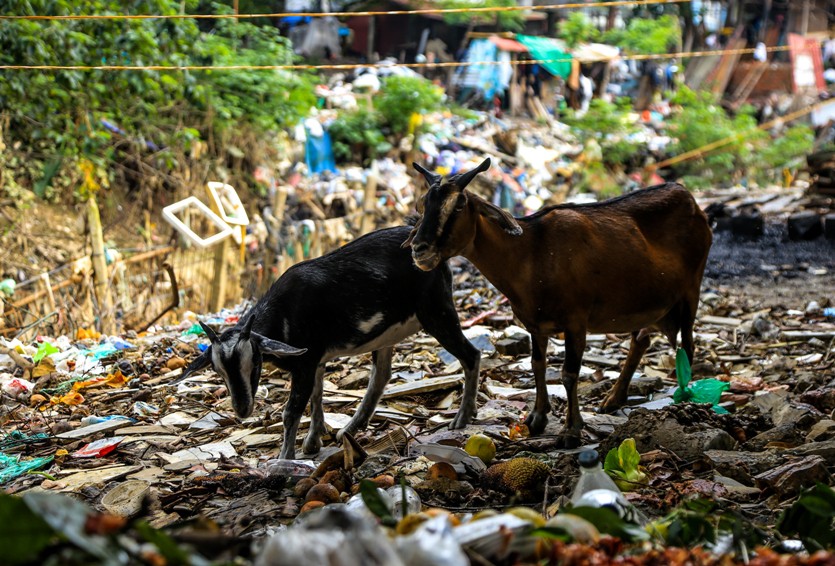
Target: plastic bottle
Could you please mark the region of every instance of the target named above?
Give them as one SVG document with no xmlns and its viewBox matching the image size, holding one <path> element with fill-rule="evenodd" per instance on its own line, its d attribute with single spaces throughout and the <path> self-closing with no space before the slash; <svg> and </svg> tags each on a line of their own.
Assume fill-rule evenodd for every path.
<svg viewBox="0 0 835 566">
<path fill-rule="evenodd" d="M 622 495 L 622 493 L 615 483 L 604 470 L 599 458 L 599 454 L 594 450 L 588 450 L 580 453 L 578 460 L 580 467 L 580 476 L 571 497 L 571 502 L 576 505 L 578 500 L 582 498 L 585 494 L 593 490 L 600 489 L 606 489 Z"/>
<path fill-rule="evenodd" d="M 628 501 L 615 483 L 604 470 L 597 452 L 593 450 L 581 452 L 578 458 L 580 466 L 580 476 L 571 497 L 571 504 L 578 507 L 602 507 L 609 508 L 625 520 L 642 525 L 646 523 L 646 518 Z"/>
</svg>

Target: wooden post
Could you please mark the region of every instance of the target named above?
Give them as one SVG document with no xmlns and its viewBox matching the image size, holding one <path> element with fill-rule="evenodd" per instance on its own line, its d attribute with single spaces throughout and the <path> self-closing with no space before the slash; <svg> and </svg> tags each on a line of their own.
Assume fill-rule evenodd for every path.
<svg viewBox="0 0 835 566">
<path fill-rule="evenodd" d="M 224 238 L 220 243 L 215 246 L 214 265 L 214 274 L 210 298 L 209 309 L 213 312 L 218 312 L 223 308 L 225 301 L 226 293 L 227 275 L 228 271 L 227 267 L 228 263 L 227 258 L 229 247 L 229 238 Z"/>
<path fill-rule="evenodd" d="M 808 28 L 810 12 L 810 0 L 804 0 L 803 4 L 801 25 L 800 34 L 804 36 L 808 34 Z"/>
<path fill-rule="evenodd" d="M 378 181 L 377 176 L 377 170 L 376 163 L 373 163 L 370 171 L 369 171 L 363 199 L 363 213 L 360 228 L 360 236 L 371 232 L 374 228 L 374 220 L 376 205 L 376 190 Z"/>
<path fill-rule="evenodd" d="M 103 238 L 103 234 L 100 215 L 95 196 L 91 195 L 88 200 L 88 222 L 92 244 L 92 252 L 91 256 L 95 280 L 95 290 L 99 308 L 100 330 L 103 334 L 110 334 L 114 331 L 113 324 L 113 305 L 108 284 L 108 278 Z"/>
<path fill-rule="evenodd" d="M 374 63 L 374 48 L 376 28 L 376 16 L 370 16 L 369 21 L 367 37 L 367 54 L 366 52 L 367 62 L 370 64 Z"/>
</svg>

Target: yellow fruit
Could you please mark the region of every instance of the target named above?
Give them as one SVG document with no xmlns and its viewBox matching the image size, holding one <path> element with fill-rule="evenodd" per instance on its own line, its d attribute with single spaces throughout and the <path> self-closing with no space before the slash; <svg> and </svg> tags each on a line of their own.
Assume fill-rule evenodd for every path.
<svg viewBox="0 0 835 566">
<path fill-rule="evenodd" d="M 531 508 L 525 507 L 514 507 L 507 510 L 505 512 L 527 521 L 537 527 L 544 526 L 546 521 L 542 515 Z"/>
<path fill-rule="evenodd" d="M 496 447 L 494 441 L 490 438 L 482 434 L 473 434 L 467 441 L 464 448 L 466 452 L 472 456 L 477 457 L 483 461 L 487 466 L 494 459 L 496 452 Z"/>
<path fill-rule="evenodd" d="M 461 523 L 459 518 L 447 510 L 439 508 L 430 508 L 423 512 L 430 518 L 434 518 L 440 516 L 446 516 L 449 522 L 452 526 L 457 526 Z"/>
<path fill-rule="evenodd" d="M 430 519 L 430 516 L 422 512 L 410 514 L 402 518 L 398 523 L 395 530 L 398 535 L 407 535 L 413 532 L 424 522 Z"/>
</svg>

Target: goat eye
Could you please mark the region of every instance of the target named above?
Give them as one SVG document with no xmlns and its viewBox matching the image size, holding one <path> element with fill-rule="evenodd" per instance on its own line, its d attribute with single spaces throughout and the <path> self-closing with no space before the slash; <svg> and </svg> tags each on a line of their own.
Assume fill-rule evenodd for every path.
<svg viewBox="0 0 835 566">
<path fill-rule="evenodd" d="M 461 198 L 459 197 L 454 208 L 455 212 L 461 212 L 465 207 L 467 201 L 466 198 Z"/>
</svg>

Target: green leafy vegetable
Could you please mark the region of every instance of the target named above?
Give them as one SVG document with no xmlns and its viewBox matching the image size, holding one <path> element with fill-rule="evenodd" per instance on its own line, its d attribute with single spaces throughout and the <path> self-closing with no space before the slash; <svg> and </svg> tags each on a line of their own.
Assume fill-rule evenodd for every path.
<svg viewBox="0 0 835 566">
<path fill-rule="evenodd" d="M 639 465 L 640 461 L 640 455 L 636 448 L 636 444 L 634 438 L 629 438 L 624 440 L 618 448 L 614 448 L 609 451 L 605 459 L 604 465 L 604 469 L 613 479 L 620 489 L 626 491 L 634 489 L 636 485 L 646 483 L 647 477 Z"/>
<path fill-rule="evenodd" d="M 579 506 L 566 509 L 565 513 L 580 517 L 588 521 L 596 527 L 600 533 L 612 535 L 628 542 L 646 540 L 650 537 L 645 530 L 636 525 L 625 520 L 612 510 L 604 507 L 593 507 Z"/>
<path fill-rule="evenodd" d="M 802 492 L 798 499 L 781 517 L 777 526 L 779 532 L 787 536 L 798 536 L 810 552 L 823 549 L 835 549 L 835 491 L 831 488 L 822 483 L 818 483 L 813 487 Z"/>
</svg>

